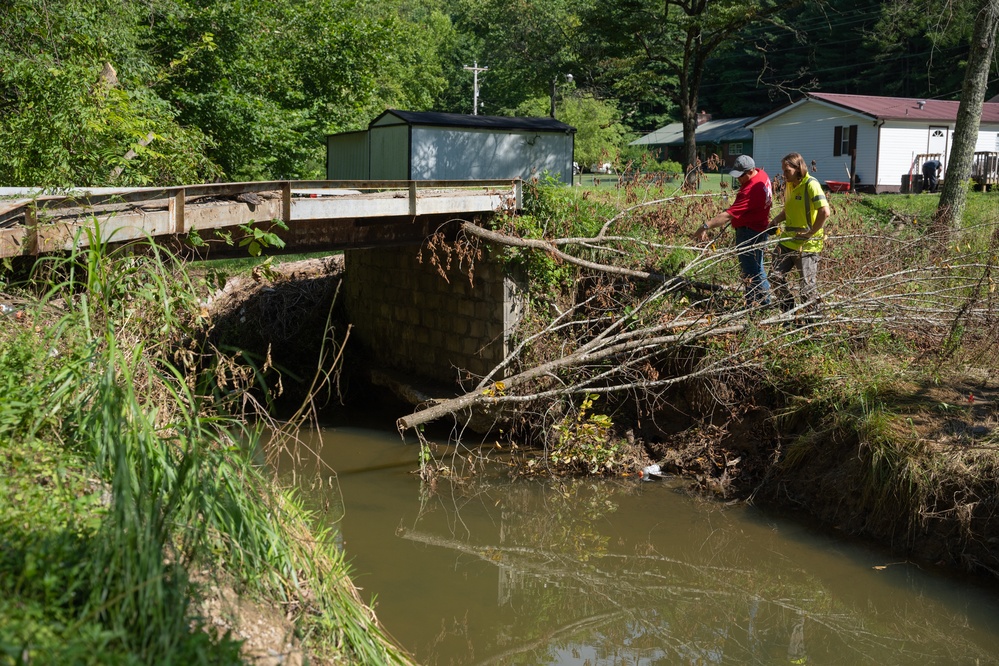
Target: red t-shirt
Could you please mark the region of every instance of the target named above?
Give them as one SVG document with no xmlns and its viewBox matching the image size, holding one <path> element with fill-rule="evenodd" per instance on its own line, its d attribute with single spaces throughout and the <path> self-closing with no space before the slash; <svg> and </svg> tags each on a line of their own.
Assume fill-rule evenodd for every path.
<svg viewBox="0 0 999 666">
<path fill-rule="evenodd" d="M 748 227 L 757 232 L 763 232 L 769 225 L 772 200 L 772 191 L 770 179 L 762 169 L 757 168 L 756 174 L 744 185 L 740 187 L 734 202 L 726 211 L 732 216 L 732 228 Z"/>
</svg>

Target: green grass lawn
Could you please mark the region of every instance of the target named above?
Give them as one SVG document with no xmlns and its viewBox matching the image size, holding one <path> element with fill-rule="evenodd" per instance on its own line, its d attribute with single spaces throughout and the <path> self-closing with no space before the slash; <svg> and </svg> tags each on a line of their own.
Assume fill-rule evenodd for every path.
<svg viewBox="0 0 999 666">
<path fill-rule="evenodd" d="M 621 174 L 599 174 L 585 173 L 574 176 L 574 186 L 593 189 L 611 189 L 618 188 L 621 183 Z M 698 188 L 698 192 L 717 192 L 726 189 L 721 186 L 722 181 L 726 183 L 726 187 L 731 188 L 735 180 L 726 175 L 717 173 L 703 175 Z M 667 187 L 671 185 L 678 189 L 682 182 L 679 178 L 666 183 Z"/>
</svg>

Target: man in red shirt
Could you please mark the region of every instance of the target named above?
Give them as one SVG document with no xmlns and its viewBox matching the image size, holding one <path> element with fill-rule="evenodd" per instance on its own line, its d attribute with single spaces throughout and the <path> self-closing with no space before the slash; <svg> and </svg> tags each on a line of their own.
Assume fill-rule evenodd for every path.
<svg viewBox="0 0 999 666">
<path fill-rule="evenodd" d="M 761 169 L 757 168 L 753 159 L 747 155 L 741 155 L 736 160 L 730 175 L 738 180 L 740 186 L 734 202 L 730 207 L 704 223 L 692 236 L 696 242 L 706 242 L 710 228 L 723 228 L 730 223 L 735 231 L 739 263 L 745 286 L 746 306 L 768 305 L 770 301 L 770 288 L 764 263 L 764 243 L 770 223 L 770 211 L 772 203 L 772 191 L 769 176 Z"/>
</svg>

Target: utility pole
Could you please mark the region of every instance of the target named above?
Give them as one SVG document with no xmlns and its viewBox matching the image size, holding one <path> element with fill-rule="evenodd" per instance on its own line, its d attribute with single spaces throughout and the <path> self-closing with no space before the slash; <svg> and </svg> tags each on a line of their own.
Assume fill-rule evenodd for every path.
<svg viewBox="0 0 999 666">
<path fill-rule="evenodd" d="M 478 103 L 478 95 L 479 91 L 478 84 L 478 73 L 488 71 L 488 67 L 478 67 L 476 60 L 471 67 L 466 65 L 462 69 L 473 71 L 473 115 L 477 115 Z"/>
</svg>

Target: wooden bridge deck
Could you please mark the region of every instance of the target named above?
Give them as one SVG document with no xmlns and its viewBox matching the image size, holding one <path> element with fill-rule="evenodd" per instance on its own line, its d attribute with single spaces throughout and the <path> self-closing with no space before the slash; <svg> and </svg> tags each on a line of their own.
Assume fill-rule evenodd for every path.
<svg viewBox="0 0 999 666">
<path fill-rule="evenodd" d="M 288 232 L 279 232 L 289 251 L 328 250 L 417 242 L 426 236 L 432 224 L 451 218 L 474 216 L 521 208 L 522 193 L 520 180 L 490 180 L 482 181 L 291 181 L 232 183 L 165 188 L 99 189 L 0 201 L 0 258 L 64 251 L 94 242 L 123 243 L 146 238 L 181 240 L 194 233 L 209 242 L 217 231 L 226 233 L 253 222 L 266 228 L 276 219 L 288 226 Z"/>
</svg>

